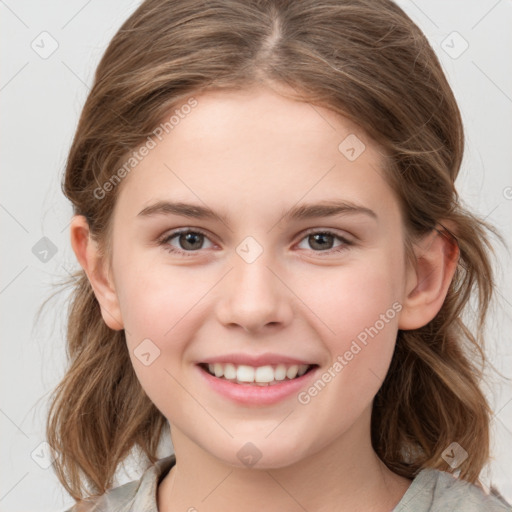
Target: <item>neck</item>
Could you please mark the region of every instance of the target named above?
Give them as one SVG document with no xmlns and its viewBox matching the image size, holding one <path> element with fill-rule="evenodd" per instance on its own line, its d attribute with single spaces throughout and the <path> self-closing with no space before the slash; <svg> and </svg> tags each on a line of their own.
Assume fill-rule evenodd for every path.
<svg viewBox="0 0 512 512">
<path fill-rule="evenodd" d="M 369 431 L 362 431 L 354 426 L 351 431 L 346 433 L 327 446 L 289 466 L 269 469 L 241 468 L 227 464 L 205 451 L 176 428 L 172 428 L 172 438 L 176 456 L 176 464 L 158 487 L 158 511 L 163 512 L 190 511 L 213 512 L 257 511 L 280 512 L 284 510 L 306 510 L 310 512 L 346 512 L 390 512 L 399 501 L 411 482 L 391 472 L 376 455 L 371 446 Z"/>
</svg>

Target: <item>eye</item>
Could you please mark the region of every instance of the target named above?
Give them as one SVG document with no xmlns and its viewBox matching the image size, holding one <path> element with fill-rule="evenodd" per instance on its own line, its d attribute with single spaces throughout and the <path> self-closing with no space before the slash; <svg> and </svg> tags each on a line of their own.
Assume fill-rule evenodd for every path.
<svg viewBox="0 0 512 512">
<path fill-rule="evenodd" d="M 199 230 L 181 229 L 167 234 L 159 241 L 159 245 L 169 252 L 180 255 L 189 256 L 194 256 L 194 254 L 204 248 L 203 245 L 205 240 L 209 240 L 206 234 Z M 302 238 L 301 243 L 305 240 L 315 252 L 328 254 L 337 253 L 348 249 L 354 243 L 346 238 L 329 231 L 321 231 L 317 230 L 308 233 Z M 338 245 L 333 247 L 334 240 L 340 241 Z M 173 240 L 177 246 L 172 244 Z"/>
<path fill-rule="evenodd" d="M 191 253 L 196 252 L 201 249 L 205 239 L 208 240 L 206 234 L 197 230 L 184 229 L 184 230 L 175 231 L 170 234 L 165 236 L 159 243 L 166 250 L 172 253 L 176 253 L 188 256 L 193 256 Z M 175 239 L 179 247 L 171 246 L 171 241 Z"/>
<path fill-rule="evenodd" d="M 302 240 L 306 242 L 309 246 L 313 248 L 314 252 L 319 252 L 331 254 L 332 253 L 337 253 L 348 249 L 348 247 L 354 244 L 346 238 L 329 231 L 314 231 L 306 234 L 306 235 Z M 334 240 L 338 240 L 341 243 L 337 246 L 333 246 Z"/>
</svg>

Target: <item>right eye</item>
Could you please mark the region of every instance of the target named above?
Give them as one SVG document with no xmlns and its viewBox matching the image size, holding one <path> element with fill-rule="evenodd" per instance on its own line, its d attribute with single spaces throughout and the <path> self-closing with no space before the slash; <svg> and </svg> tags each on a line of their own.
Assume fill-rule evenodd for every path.
<svg viewBox="0 0 512 512">
<path fill-rule="evenodd" d="M 202 247 L 204 240 L 207 239 L 206 234 L 198 230 L 186 229 L 180 229 L 165 235 L 165 237 L 159 241 L 159 245 L 162 245 L 164 249 L 172 253 L 179 254 L 186 256 L 192 256 L 194 252 L 198 252 Z M 182 248 L 173 246 L 170 242 L 175 239 Z"/>
</svg>

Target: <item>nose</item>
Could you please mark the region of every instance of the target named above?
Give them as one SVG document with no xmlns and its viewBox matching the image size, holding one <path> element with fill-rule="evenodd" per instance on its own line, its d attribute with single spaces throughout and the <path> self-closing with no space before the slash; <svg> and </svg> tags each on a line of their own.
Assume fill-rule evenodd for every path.
<svg viewBox="0 0 512 512">
<path fill-rule="evenodd" d="M 293 315 L 292 304 L 293 294 L 287 286 L 277 267 L 262 255 L 255 261 L 249 263 L 240 258 L 234 260 L 234 267 L 224 280 L 217 305 L 217 318 L 226 327 L 238 326 L 251 333 L 256 333 L 269 328 L 279 329 L 284 327 L 290 323 Z"/>
</svg>

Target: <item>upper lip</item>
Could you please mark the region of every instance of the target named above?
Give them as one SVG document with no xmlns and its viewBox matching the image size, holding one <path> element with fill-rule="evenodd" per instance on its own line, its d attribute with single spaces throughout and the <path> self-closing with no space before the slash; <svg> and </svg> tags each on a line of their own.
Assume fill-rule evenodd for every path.
<svg viewBox="0 0 512 512">
<path fill-rule="evenodd" d="M 238 353 L 229 354 L 203 359 L 199 364 L 231 363 L 237 365 L 245 365 L 255 367 L 259 367 L 269 365 L 277 365 L 281 364 L 290 365 L 313 365 L 314 363 L 300 359 L 278 354 L 267 353 L 258 355 L 253 355 Z"/>
</svg>

